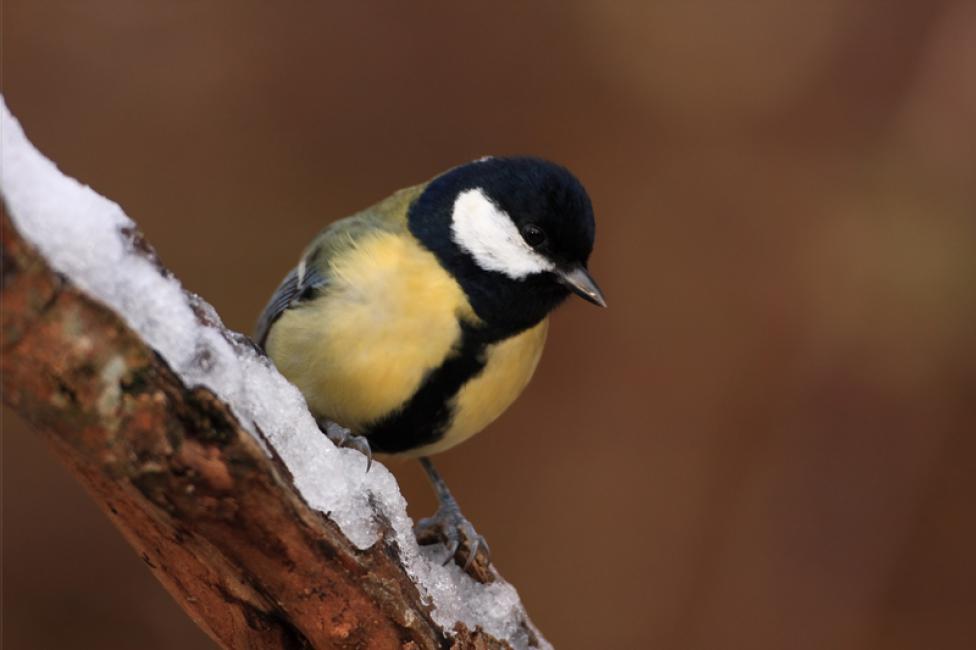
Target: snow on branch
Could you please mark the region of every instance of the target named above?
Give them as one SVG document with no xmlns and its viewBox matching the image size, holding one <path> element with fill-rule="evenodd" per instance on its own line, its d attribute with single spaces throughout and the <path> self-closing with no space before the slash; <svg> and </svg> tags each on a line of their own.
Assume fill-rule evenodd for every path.
<svg viewBox="0 0 976 650">
<path fill-rule="evenodd" d="M 61 460 L 73 471 L 185 611 L 222 646 L 232 648 L 360 647 L 401 648 L 548 646 L 530 623 L 514 589 L 489 567 L 481 567 L 480 581 L 418 548 L 395 478 L 378 463 L 369 473 L 359 452 L 338 449 L 320 433 L 300 394 L 243 335 L 227 330 L 210 305 L 181 287 L 118 205 L 65 175 L 33 147 L 0 98 L 2 228 L 3 400 L 48 438 Z"/>
</svg>

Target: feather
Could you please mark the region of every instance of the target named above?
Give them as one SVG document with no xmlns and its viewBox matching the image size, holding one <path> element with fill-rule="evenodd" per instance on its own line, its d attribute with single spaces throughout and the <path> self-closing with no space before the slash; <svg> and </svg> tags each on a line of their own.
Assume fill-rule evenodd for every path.
<svg viewBox="0 0 976 650">
<path fill-rule="evenodd" d="M 307 263 L 308 255 L 302 259 L 297 268 L 291 270 L 273 294 L 258 320 L 254 337 L 259 346 L 264 349 L 267 337 L 272 325 L 286 310 L 312 298 L 327 284 L 327 278 L 319 270 L 317 265 Z M 298 275 L 302 273 L 300 281 Z"/>
</svg>

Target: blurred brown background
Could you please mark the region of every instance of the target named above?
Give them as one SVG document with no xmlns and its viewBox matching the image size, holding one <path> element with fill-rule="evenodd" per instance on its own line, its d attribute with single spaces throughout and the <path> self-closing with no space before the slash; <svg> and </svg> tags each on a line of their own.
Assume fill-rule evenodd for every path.
<svg viewBox="0 0 976 650">
<path fill-rule="evenodd" d="M 591 265 L 612 306 L 604 312 L 576 300 L 558 313 L 540 371 L 524 398 L 486 433 L 441 458 L 441 469 L 547 637 L 561 648 L 976 648 L 976 2 L 871 0 L 431 3 L 367 2 L 168 2 L 3 0 L 3 93 L 33 142 L 66 171 L 122 205 L 185 284 L 212 302 L 230 326 L 247 332 L 269 294 L 311 235 L 328 222 L 460 162 L 485 154 L 534 153 L 565 163 L 588 185 L 598 213 L 598 245 Z M 210 644 L 180 612 L 98 511 L 15 416 L 3 414 L 4 648 L 206 648 Z M 395 467 L 415 517 L 431 512 L 434 501 L 417 466 Z"/>
</svg>

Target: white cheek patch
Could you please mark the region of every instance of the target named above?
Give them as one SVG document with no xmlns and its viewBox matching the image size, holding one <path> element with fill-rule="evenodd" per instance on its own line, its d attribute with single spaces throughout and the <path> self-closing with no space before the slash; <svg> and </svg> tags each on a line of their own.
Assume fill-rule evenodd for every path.
<svg viewBox="0 0 976 650">
<path fill-rule="evenodd" d="M 521 279 L 531 274 L 554 270 L 554 264 L 531 248 L 523 239 L 512 219 L 487 198 L 481 189 L 476 188 L 460 193 L 454 203 L 452 218 L 452 232 L 455 243 L 472 256 L 481 269 L 500 272 L 514 279 Z"/>
</svg>

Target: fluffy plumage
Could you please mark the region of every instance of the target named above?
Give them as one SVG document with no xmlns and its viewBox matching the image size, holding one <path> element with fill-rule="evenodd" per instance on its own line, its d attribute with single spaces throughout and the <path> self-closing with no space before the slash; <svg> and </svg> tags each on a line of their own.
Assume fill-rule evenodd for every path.
<svg viewBox="0 0 976 650">
<path fill-rule="evenodd" d="M 418 522 L 418 538 L 438 537 L 447 542 L 452 557 L 463 537 L 469 549 L 467 564 L 485 544 L 466 519 L 427 456 L 452 447 L 485 428 L 517 398 L 531 378 L 545 344 L 549 313 L 573 291 L 595 304 L 607 305 L 585 267 L 593 246 L 593 211 L 583 186 L 563 167 L 534 158 L 484 158 L 450 170 L 426 184 L 408 188 L 353 216 L 337 221 L 318 235 L 276 291 L 259 319 L 256 338 L 284 375 L 300 389 L 314 415 L 350 429 L 352 436 L 329 425 L 324 430 L 340 445 L 419 457 L 437 492 L 440 505 L 434 517 Z"/>
<path fill-rule="evenodd" d="M 483 429 L 509 406 L 531 378 L 544 346 L 548 313 L 570 293 L 566 278 L 569 271 L 584 269 L 593 243 L 593 211 L 582 185 L 564 168 L 533 158 L 487 158 L 455 168 L 429 182 L 400 191 L 362 212 L 332 224 L 315 239 L 272 298 L 259 321 L 257 338 L 284 375 L 301 389 L 314 415 L 336 422 L 367 438 L 374 451 L 423 456 L 444 450 Z"/>
</svg>

